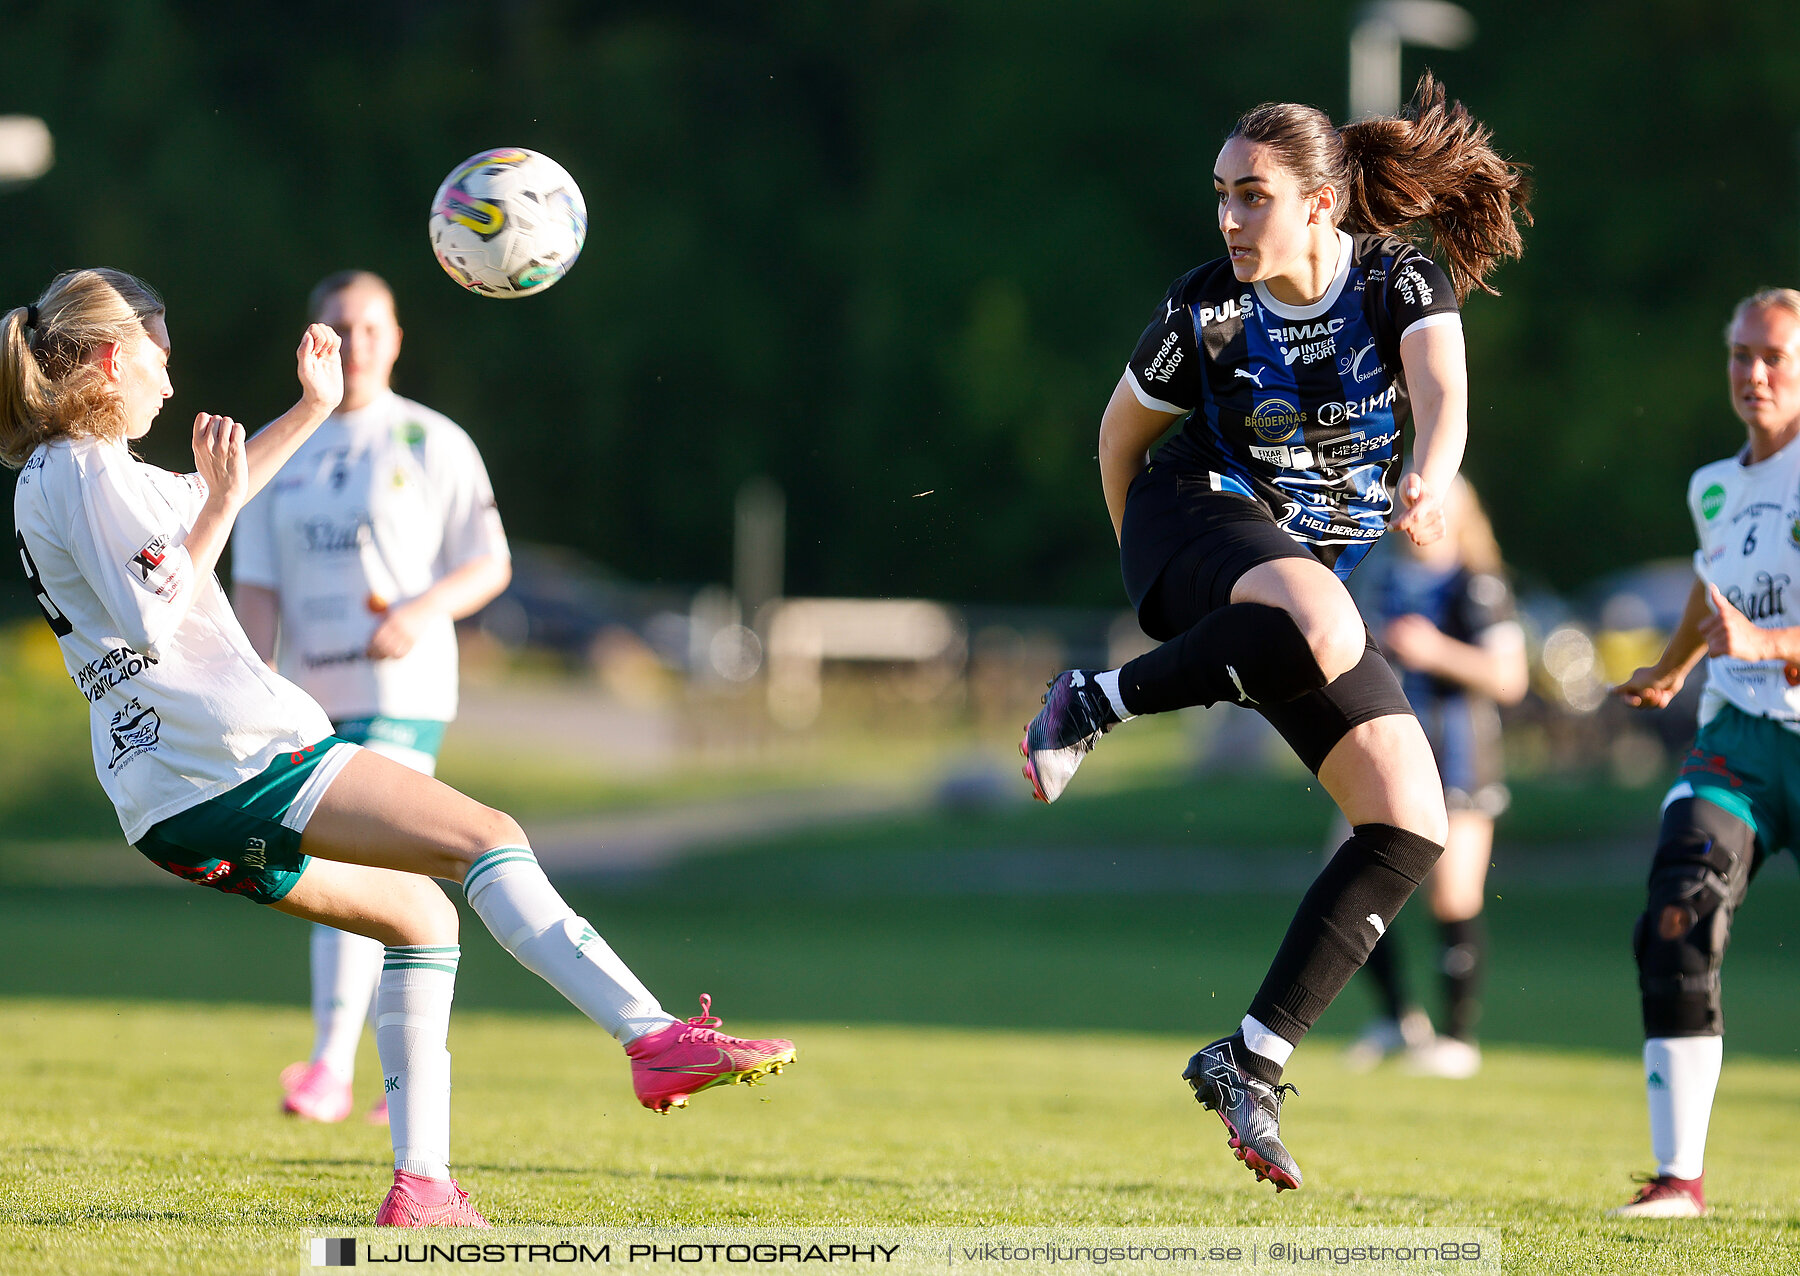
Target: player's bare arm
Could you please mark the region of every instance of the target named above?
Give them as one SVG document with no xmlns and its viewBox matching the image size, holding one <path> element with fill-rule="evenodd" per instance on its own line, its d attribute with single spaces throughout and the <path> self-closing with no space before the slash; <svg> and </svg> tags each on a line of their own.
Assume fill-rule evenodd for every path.
<svg viewBox="0 0 1800 1276">
<path fill-rule="evenodd" d="M 1117 538 L 1121 534 L 1127 494 L 1132 482 L 1147 464 L 1149 449 L 1176 418 L 1177 414 L 1164 413 L 1146 407 L 1138 401 L 1127 374 L 1120 379 L 1103 414 L 1099 437 L 1098 455 L 1105 498 Z"/>
<path fill-rule="evenodd" d="M 1415 427 L 1414 466 L 1398 486 L 1401 510 L 1392 523 L 1393 530 L 1403 531 L 1418 545 L 1431 544 L 1444 534 L 1443 498 L 1459 470 L 1467 440 L 1467 380 L 1464 337 L 1460 325 L 1434 325 L 1411 332 L 1400 343 L 1401 360 L 1413 406 Z"/>
<path fill-rule="evenodd" d="M 1711 614 L 1707 596 L 1707 585 L 1696 578 L 1676 629 L 1655 665 L 1638 669 L 1629 679 L 1613 688 L 1613 693 L 1635 708 L 1664 708 L 1680 690 L 1693 667 L 1707 652 L 1707 642 L 1701 631 L 1702 624 Z"/>
<path fill-rule="evenodd" d="M 1502 705 L 1517 704 L 1524 696 L 1528 683 L 1528 667 L 1523 642 L 1515 625 L 1497 626 L 1498 633 L 1478 643 L 1469 643 L 1445 633 L 1424 616 L 1410 613 L 1393 619 L 1380 634 L 1383 646 L 1407 668 L 1442 678 L 1475 691 Z"/>
<path fill-rule="evenodd" d="M 393 659 L 408 655 L 431 620 L 444 616 L 454 621 L 475 613 L 499 595 L 511 580 L 511 558 L 497 553 L 475 558 L 437 580 L 425 593 L 390 608 L 370 639 L 367 655 L 376 659 Z"/>
<path fill-rule="evenodd" d="M 304 331 L 297 353 L 297 371 L 303 393 L 294 406 L 246 442 L 248 489 L 245 500 L 260 491 L 308 436 L 331 415 L 343 398 L 343 377 L 339 354 L 340 340 L 337 333 L 323 324 L 313 323 Z"/>
</svg>

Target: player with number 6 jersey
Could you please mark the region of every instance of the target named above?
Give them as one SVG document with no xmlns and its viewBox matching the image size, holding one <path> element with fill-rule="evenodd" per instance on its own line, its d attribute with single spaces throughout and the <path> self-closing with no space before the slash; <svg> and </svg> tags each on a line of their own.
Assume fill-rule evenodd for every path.
<svg viewBox="0 0 1800 1276">
<path fill-rule="evenodd" d="M 1733 408 L 1746 430 L 1746 444 L 1733 456 L 1699 468 L 1690 481 L 1686 500 L 1697 538 L 1694 581 L 1683 615 L 1655 665 L 1638 670 L 1614 692 L 1634 707 L 1666 706 L 1703 658 L 1707 674 L 1695 743 L 1663 803 L 1661 827 L 1650 870 L 1647 903 L 1633 933 L 1644 1034 L 1643 1061 L 1654 1168 L 1632 1200 L 1611 1212 L 1624 1217 L 1697 1217 L 1705 1213 L 1704 1158 L 1710 1113 L 1724 1058 L 1721 974 L 1735 912 L 1766 859 L 1784 849 L 1800 852 L 1800 603 L 1792 584 L 1800 574 L 1800 290 L 1772 287 L 1741 300 L 1727 329 L 1727 373 Z"/>
</svg>

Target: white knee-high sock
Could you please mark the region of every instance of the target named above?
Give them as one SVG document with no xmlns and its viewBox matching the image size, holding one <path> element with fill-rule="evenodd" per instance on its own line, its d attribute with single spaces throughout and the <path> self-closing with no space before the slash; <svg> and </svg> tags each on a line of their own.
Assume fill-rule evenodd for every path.
<svg viewBox="0 0 1800 1276">
<path fill-rule="evenodd" d="M 1647 1038 L 1643 1053 L 1652 1145 L 1658 1174 L 1687 1179 L 1700 1177 L 1703 1171 L 1704 1153 L 1710 1114 L 1722 1066 L 1722 1037 L 1718 1036 Z"/>
<path fill-rule="evenodd" d="M 529 848 L 505 847 L 486 852 L 470 867 L 463 884 L 468 902 L 500 944 L 526 967 L 548 982 L 577 1008 L 623 1044 L 675 1021 L 585 919 L 578 917 L 549 882 Z"/>
<path fill-rule="evenodd" d="M 396 1169 L 435 1179 L 449 1178 L 450 1072 L 447 1032 L 460 947 L 452 945 L 387 947 L 377 999 L 376 1042 L 382 1065 Z"/>
<path fill-rule="evenodd" d="M 316 923 L 311 933 L 310 962 L 315 1039 L 311 1062 L 323 1062 L 334 1074 L 347 1081 L 353 1076 L 356 1050 L 365 1021 L 372 1018 L 376 988 L 382 974 L 384 947 L 379 941 Z"/>
</svg>

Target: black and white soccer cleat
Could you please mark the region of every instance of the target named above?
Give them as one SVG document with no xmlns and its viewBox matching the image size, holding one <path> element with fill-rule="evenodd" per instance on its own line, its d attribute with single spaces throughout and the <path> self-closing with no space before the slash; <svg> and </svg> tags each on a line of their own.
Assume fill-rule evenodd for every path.
<svg viewBox="0 0 1800 1276">
<path fill-rule="evenodd" d="M 1043 700 L 1044 707 L 1026 728 L 1020 748 L 1026 762 L 1021 773 L 1032 783 L 1035 799 L 1048 803 L 1057 800 L 1087 753 L 1119 720 L 1105 692 L 1095 683 L 1092 671 L 1072 670 L 1061 673 L 1051 682 Z"/>
<path fill-rule="evenodd" d="M 1238 1064 L 1230 1037 L 1207 1045 L 1192 1057 L 1183 1075 L 1193 1089 L 1198 1102 L 1219 1115 L 1229 1133 L 1228 1143 L 1239 1160 L 1256 1173 L 1258 1180 L 1272 1180 L 1277 1192 L 1300 1188 L 1303 1174 L 1279 1137 L 1280 1108 L 1287 1093 L 1298 1093 L 1292 1085 L 1271 1086 L 1247 1074 Z"/>
</svg>

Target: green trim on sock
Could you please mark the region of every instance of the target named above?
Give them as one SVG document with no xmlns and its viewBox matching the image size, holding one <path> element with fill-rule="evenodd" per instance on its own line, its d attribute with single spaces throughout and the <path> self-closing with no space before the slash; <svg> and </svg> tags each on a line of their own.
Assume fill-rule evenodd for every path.
<svg viewBox="0 0 1800 1276">
<path fill-rule="evenodd" d="M 439 971 L 447 974 L 454 975 L 458 973 L 458 966 L 454 964 L 445 964 L 437 962 L 419 961 L 391 961 L 384 964 L 383 971 L 398 970 L 426 970 Z"/>
<path fill-rule="evenodd" d="M 462 883 L 466 898 L 470 893 L 472 884 L 479 877 L 493 869 L 507 863 L 526 861 L 536 864 L 535 856 L 529 848 L 504 847 L 493 850 L 483 854 L 472 864 Z"/>
</svg>

